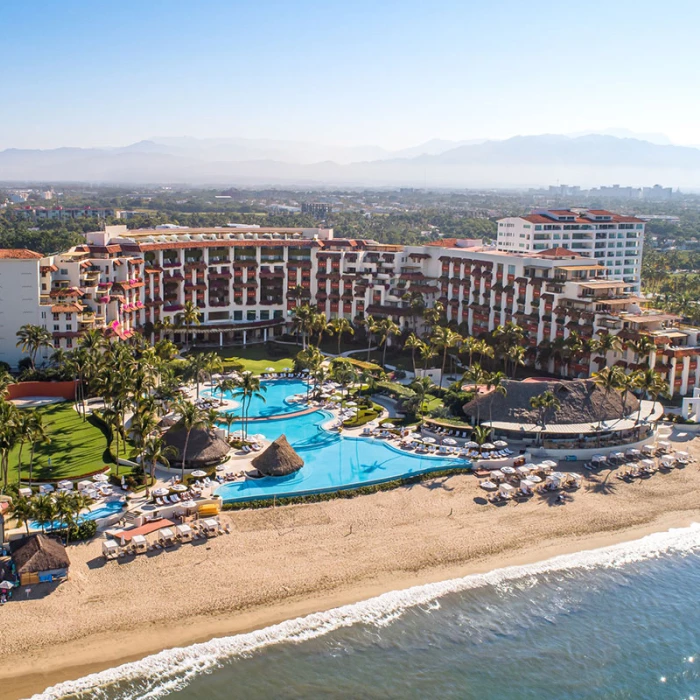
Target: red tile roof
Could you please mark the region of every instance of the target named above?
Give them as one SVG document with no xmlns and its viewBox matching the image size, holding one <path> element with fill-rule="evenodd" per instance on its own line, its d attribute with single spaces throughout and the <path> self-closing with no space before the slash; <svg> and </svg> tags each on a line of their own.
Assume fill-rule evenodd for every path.
<svg viewBox="0 0 700 700">
<path fill-rule="evenodd" d="M 33 259 L 41 259 L 43 256 L 39 253 L 26 249 L 0 249 L 0 259 L 30 260 Z"/>
<path fill-rule="evenodd" d="M 558 258 L 570 258 L 583 259 L 584 257 L 568 249 L 561 247 L 555 247 L 553 248 L 536 252 L 537 257 Z"/>
</svg>

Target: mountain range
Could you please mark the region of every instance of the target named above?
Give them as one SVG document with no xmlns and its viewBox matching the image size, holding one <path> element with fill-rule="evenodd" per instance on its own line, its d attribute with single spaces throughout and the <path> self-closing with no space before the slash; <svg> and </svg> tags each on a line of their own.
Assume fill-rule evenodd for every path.
<svg viewBox="0 0 700 700">
<path fill-rule="evenodd" d="M 661 183 L 675 187 L 700 188 L 700 148 L 660 143 L 664 135 L 655 135 L 657 142 L 608 134 L 546 135 L 518 136 L 504 140 L 449 141 L 436 139 L 406 150 L 390 151 L 372 145 L 347 147 L 279 140 L 231 138 L 156 137 L 118 148 L 7 149 L 0 152 L 0 181 L 151 183 L 335 186 L 522 187 L 544 185 L 557 181 L 586 186 L 616 183 L 642 185 Z"/>
</svg>

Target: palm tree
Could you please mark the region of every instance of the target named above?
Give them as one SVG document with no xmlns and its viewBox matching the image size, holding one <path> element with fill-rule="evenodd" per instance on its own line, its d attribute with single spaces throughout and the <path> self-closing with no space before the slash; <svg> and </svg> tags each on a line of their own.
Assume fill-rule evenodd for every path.
<svg viewBox="0 0 700 700">
<path fill-rule="evenodd" d="M 494 394 L 497 393 L 507 397 L 507 389 L 503 383 L 507 376 L 503 372 L 498 371 L 491 373 L 487 373 L 486 378 L 487 390 L 493 390 Z M 489 403 L 489 423 L 492 424 L 492 414 L 493 396 Z"/>
<path fill-rule="evenodd" d="M 0 468 L 3 478 L 3 486 L 6 490 L 9 484 L 9 456 L 17 441 L 17 425 L 19 418 L 19 409 L 13 404 L 6 401 L 0 401 Z"/>
<path fill-rule="evenodd" d="M 331 335 L 337 335 L 337 355 L 340 356 L 341 352 L 341 343 L 343 334 L 347 334 L 354 335 L 354 329 L 348 319 L 344 317 L 334 317 L 328 325 L 327 332 Z"/>
<path fill-rule="evenodd" d="M 238 416 L 237 416 L 231 412 L 227 413 L 220 413 L 219 416 L 220 420 L 226 424 L 227 430 L 227 438 L 230 439 L 230 434 L 232 425 L 238 420 Z"/>
<path fill-rule="evenodd" d="M 22 453 L 25 442 L 30 439 L 32 427 L 32 412 L 25 411 L 21 411 L 17 416 L 15 424 L 15 438 L 19 446 L 17 461 L 17 476 L 18 482 L 21 481 Z"/>
<path fill-rule="evenodd" d="M 28 353 L 30 358 L 32 368 L 36 367 L 36 356 L 41 348 L 46 348 L 53 347 L 53 339 L 52 335 L 47 329 L 37 325 L 25 324 L 19 328 L 16 334 L 18 338 L 17 347 L 21 348 L 22 352 Z"/>
<path fill-rule="evenodd" d="M 308 305 L 303 305 L 292 308 L 292 331 L 301 335 L 302 341 L 302 348 L 305 349 L 307 345 L 307 337 L 313 325 L 313 318 L 317 312 Z"/>
<path fill-rule="evenodd" d="M 196 396 L 199 400 L 200 384 L 206 377 L 207 371 L 207 355 L 197 352 L 196 352 L 187 358 L 184 375 L 186 379 L 195 381 L 196 387 Z"/>
<path fill-rule="evenodd" d="M 134 413 L 131 422 L 131 432 L 135 443 L 142 453 L 145 443 L 148 438 L 155 430 L 158 425 L 159 420 L 156 414 L 148 411 Z"/>
<path fill-rule="evenodd" d="M 472 336 L 464 337 L 462 344 L 460 348 L 460 353 L 464 353 L 468 354 L 469 364 L 471 367 L 473 359 L 473 354 L 478 350 L 480 342 L 483 342 Z"/>
<path fill-rule="evenodd" d="M 650 336 L 646 335 L 640 335 L 637 340 L 628 341 L 628 347 L 633 350 L 637 357 L 638 364 L 640 364 L 649 357 L 652 351 L 656 349 L 656 344 Z"/>
<path fill-rule="evenodd" d="M 238 385 L 237 381 L 230 377 L 226 377 L 219 382 L 215 388 L 216 391 L 219 392 L 222 400 L 224 399 L 224 395 L 228 392 L 232 394 L 236 389 Z"/>
<path fill-rule="evenodd" d="M 210 385 L 210 390 L 213 390 L 213 375 L 223 371 L 223 363 L 221 357 L 215 352 L 208 352 L 204 357 L 204 371 L 209 375 Z"/>
<path fill-rule="evenodd" d="M 361 321 L 365 328 L 367 337 L 368 344 L 367 349 L 367 360 L 369 363 L 371 350 L 372 340 L 372 335 L 374 328 L 376 324 L 374 317 L 370 315 L 366 315 Z"/>
<path fill-rule="evenodd" d="M 422 421 L 423 410 L 425 401 L 430 389 L 434 386 L 433 382 L 429 377 L 425 376 L 420 378 L 415 379 L 409 386 L 415 393 L 419 401 L 418 406 L 417 417 Z"/>
<path fill-rule="evenodd" d="M 609 352 L 616 352 L 620 350 L 621 346 L 621 342 L 619 337 L 608 332 L 604 332 L 598 331 L 598 338 L 594 340 L 593 348 L 596 353 L 600 355 L 604 363 Z"/>
<path fill-rule="evenodd" d="M 346 397 L 349 393 L 349 386 L 357 380 L 357 374 L 351 363 L 346 358 L 336 358 L 331 363 L 331 372 L 330 372 L 332 379 L 342 385 L 346 391 Z"/>
<path fill-rule="evenodd" d="M 186 433 L 185 443 L 182 455 L 181 466 L 181 479 L 184 483 L 187 454 L 190 436 L 192 431 L 196 429 L 204 429 L 207 425 L 207 417 L 205 411 L 201 409 L 195 404 L 186 400 L 181 400 L 176 405 L 175 410 L 179 418 L 179 425 Z"/>
<path fill-rule="evenodd" d="M 400 334 L 400 329 L 398 325 L 390 319 L 384 318 L 374 325 L 372 330 L 379 336 L 379 346 L 383 347 L 382 362 L 383 367 L 385 364 L 385 358 L 388 341 L 391 336 L 396 336 Z"/>
<path fill-rule="evenodd" d="M 653 401 L 652 412 L 654 412 L 656 402 L 659 396 L 668 395 L 669 391 L 669 387 L 668 383 L 659 373 L 649 368 L 635 373 L 635 380 L 634 385 L 642 394 L 642 396 L 651 396 Z M 641 418 L 641 401 L 640 403 L 637 423 Z"/>
<path fill-rule="evenodd" d="M 191 345 L 192 339 L 191 331 L 192 327 L 200 324 L 200 313 L 199 309 L 193 301 L 186 301 L 181 312 L 180 311 L 176 318 L 179 323 L 184 324 L 186 331 L 186 339 L 188 347 Z"/>
<path fill-rule="evenodd" d="M 446 327 L 437 327 L 432 335 L 431 340 L 436 349 L 442 349 L 442 362 L 439 386 L 442 387 L 447 357 L 448 349 L 459 345 L 463 339 L 459 334 Z"/>
<path fill-rule="evenodd" d="M 324 356 L 318 348 L 314 346 L 310 346 L 298 352 L 295 358 L 295 369 L 298 370 L 307 369 L 311 372 L 315 371 L 323 361 Z"/>
<path fill-rule="evenodd" d="M 46 526 L 51 526 L 56 518 L 57 512 L 56 504 L 51 496 L 47 494 L 41 494 L 33 498 L 33 512 L 34 518 L 41 528 L 44 533 Z"/>
<path fill-rule="evenodd" d="M 507 349 L 505 353 L 507 360 L 512 363 L 512 378 L 515 378 L 518 366 L 524 365 L 525 348 L 520 345 L 513 345 Z"/>
<path fill-rule="evenodd" d="M 12 505 L 14 517 L 20 525 L 24 524 L 26 528 L 27 534 L 29 534 L 29 523 L 34 517 L 35 513 L 34 506 L 31 500 L 26 498 L 19 498 L 14 500 Z"/>
<path fill-rule="evenodd" d="M 261 383 L 259 377 L 255 377 L 251 372 L 244 372 L 238 382 L 236 391 L 234 395 L 241 398 L 242 418 L 244 439 L 247 439 L 248 433 L 248 415 L 251 403 L 253 398 L 260 398 L 264 403 L 265 399 L 264 394 L 267 390 L 267 386 Z"/>
<path fill-rule="evenodd" d="M 143 446 L 142 457 L 142 465 L 146 464 L 150 465 L 149 471 L 152 482 L 155 478 L 156 465 L 159 463 L 167 468 L 171 465 L 169 459 L 178 456 L 178 449 L 171 445 L 166 445 L 164 441 L 161 437 L 153 435 L 147 439 Z"/>
<path fill-rule="evenodd" d="M 551 390 L 546 390 L 540 395 L 531 397 L 530 402 L 531 409 L 532 408 L 539 411 L 539 421 L 543 429 L 546 427 L 546 419 L 548 411 L 552 410 L 554 412 L 558 411 L 560 407 L 560 403 L 558 399 Z"/>
<path fill-rule="evenodd" d="M 409 348 L 411 351 L 411 355 L 413 371 L 414 377 L 415 377 L 417 373 L 415 351 L 420 347 L 423 342 L 415 333 L 410 333 L 405 342 L 404 343 L 404 348 Z"/>
<path fill-rule="evenodd" d="M 37 411 L 33 411 L 30 416 L 30 429 L 28 437 L 31 446 L 29 466 L 29 486 L 31 487 L 33 476 L 33 463 L 36 444 L 40 442 L 49 443 L 50 439 L 47 434 L 43 421 L 42 414 Z"/>
<path fill-rule="evenodd" d="M 427 366 L 429 361 L 433 358 L 437 356 L 437 352 L 435 348 L 432 344 L 422 341 L 418 348 L 418 352 L 419 356 L 423 363 L 423 371 L 427 370 Z"/>
<path fill-rule="evenodd" d="M 482 445 L 488 441 L 493 430 L 489 427 L 478 425 L 472 429 L 472 439 L 480 445 Z"/>
<path fill-rule="evenodd" d="M 615 366 L 611 367 L 605 367 L 600 371 L 591 376 L 596 385 L 604 389 L 607 401 L 609 401 L 609 396 L 612 391 L 618 391 L 622 389 L 624 372 L 618 367 Z M 602 426 L 602 416 L 600 422 Z"/>
<path fill-rule="evenodd" d="M 55 496 L 56 517 L 62 527 L 69 531 L 76 523 L 75 503 L 71 497 L 72 494 L 64 492 L 58 492 Z"/>
<path fill-rule="evenodd" d="M 473 363 L 463 376 L 463 380 L 468 382 L 474 385 L 475 394 L 478 399 L 478 390 L 479 386 L 485 383 L 488 375 L 479 363 Z M 477 400 L 476 403 L 477 414 L 476 419 L 476 423 L 479 424 L 480 420 L 480 412 L 481 402 Z"/>
</svg>

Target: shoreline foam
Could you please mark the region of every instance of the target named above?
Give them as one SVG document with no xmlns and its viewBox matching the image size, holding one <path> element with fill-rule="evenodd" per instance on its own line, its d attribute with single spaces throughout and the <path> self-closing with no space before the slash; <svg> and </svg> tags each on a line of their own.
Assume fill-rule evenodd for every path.
<svg viewBox="0 0 700 700">
<path fill-rule="evenodd" d="M 299 642 L 319 637 L 340 628 L 358 624 L 386 624 L 411 608 L 431 603 L 443 596 L 547 573 L 604 567 L 616 567 L 669 554 L 686 554 L 700 547 L 700 522 L 689 526 L 651 534 L 639 539 L 611 545 L 597 549 L 564 554 L 532 564 L 514 565 L 483 573 L 388 592 L 369 599 L 286 621 L 251 632 L 220 638 L 182 648 L 167 649 L 154 655 L 72 681 L 62 683 L 33 696 L 32 700 L 56 700 L 68 694 L 92 692 L 117 682 L 139 681 L 139 689 L 133 693 L 127 691 L 121 697 L 126 699 L 163 697 L 171 691 L 185 686 L 191 677 L 215 668 L 224 660 L 263 649 L 268 646 L 288 642 Z"/>
<path fill-rule="evenodd" d="M 219 620 L 218 630 L 212 629 L 211 620 L 202 624 L 184 622 L 176 634 L 174 629 L 151 630 L 142 641 L 143 652 L 111 660 L 115 665 L 89 657 L 99 657 L 103 644 L 91 645 L 93 654 L 83 652 L 85 663 L 66 668 L 58 676 L 58 669 L 47 668 L 47 673 L 24 679 L 6 677 L 2 687 L 13 697 L 47 688 L 32 697 L 37 700 L 53 700 L 72 693 L 90 693 L 105 685 L 130 679 L 139 679 L 138 694 L 123 697 L 161 697 L 165 692 L 185 685 L 192 676 L 217 666 L 221 661 L 239 654 L 256 651 L 268 645 L 317 637 L 344 626 L 361 623 L 378 624 L 392 619 L 411 607 L 427 604 L 444 595 L 553 571 L 615 566 L 668 554 L 689 552 L 700 545 L 700 523 L 680 519 L 676 513 L 652 524 L 584 539 L 596 549 L 582 549 L 582 538 L 572 538 L 499 560 L 504 566 L 489 570 L 490 561 L 474 563 L 466 574 L 452 568 L 423 572 L 425 582 L 396 590 L 387 587 L 388 581 L 375 582 L 371 585 L 349 590 L 328 598 L 329 608 L 324 612 L 309 612 L 309 606 L 324 606 L 324 599 L 303 600 L 264 611 L 252 611 L 235 619 Z M 157 651 L 166 639 L 184 646 Z M 73 669 L 76 680 L 55 682 Z M 209 641 L 202 641 L 203 626 L 211 630 Z M 62 655 L 64 663 L 71 652 L 66 649 Z M 285 611 L 298 617 L 281 618 Z M 672 528 L 659 533 L 658 527 Z M 452 571 L 457 577 L 445 576 Z M 256 618 L 261 626 L 254 628 Z M 672 522 L 683 526 L 673 528 Z"/>
</svg>

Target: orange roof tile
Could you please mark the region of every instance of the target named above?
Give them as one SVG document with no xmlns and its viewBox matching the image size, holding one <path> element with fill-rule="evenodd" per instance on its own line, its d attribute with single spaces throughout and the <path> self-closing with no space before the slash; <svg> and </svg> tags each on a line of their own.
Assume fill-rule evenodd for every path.
<svg viewBox="0 0 700 700">
<path fill-rule="evenodd" d="M 0 249 L 0 259 L 30 260 L 35 259 L 41 259 L 43 256 L 39 253 L 26 249 Z"/>
</svg>

